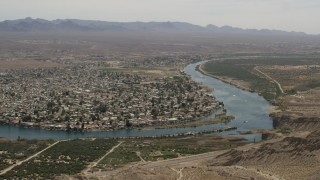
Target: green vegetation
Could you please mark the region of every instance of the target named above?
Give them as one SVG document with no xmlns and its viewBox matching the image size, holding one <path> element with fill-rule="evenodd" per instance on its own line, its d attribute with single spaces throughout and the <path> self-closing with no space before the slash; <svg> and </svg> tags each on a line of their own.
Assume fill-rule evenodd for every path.
<svg viewBox="0 0 320 180">
<path fill-rule="evenodd" d="M 264 98 L 268 100 L 272 100 L 281 95 L 281 92 L 276 84 L 266 79 L 261 77 L 253 72 L 254 72 L 253 65 L 248 62 L 247 63 L 249 64 L 243 65 L 235 64 L 234 60 L 227 60 L 225 61 L 213 62 L 209 62 L 204 65 L 204 70 L 211 74 L 215 75 L 216 76 L 222 76 L 234 79 L 245 81 L 250 83 L 250 87 L 252 90 L 257 92 L 261 94 Z"/>
<path fill-rule="evenodd" d="M 292 130 L 288 128 L 281 128 L 276 131 L 279 132 L 283 134 L 288 134 L 292 132 Z"/>
<path fill-rule="evenodd" d="M 157 70 L 160 68 L 152 67 L 146 67 L 138 66 L 134 66 L 132 67 L 125 67 L 125 69 L 132 70 Z"/>
<path fill-rule="evenodd" d="M 305 82 L 305 83 L 299 86 L 292 90 L 293 91 L 292 94 L 295 94 L 296 91 L 304 91 L 315 88 L 320 87 L 320 81 L 313 80 L 311 81 Z"/>
<path fill-rule="evenodd" d="M 234 55 L 228 56 L 223 56 L 220 58 L 229 58 L 225 61 L 232 64 L 244 65 L 248 65 L 252 64 L 257 65 L 308 65 L 317 64 L 319 60 L 319 54 L 310 55 L 306 54 L 299 55 L 285 54 L 277 56 L 274 55 L 260 54 L 256 56 L 250 57 L 253 54 L 246 54 L 248 55 L 240 56 L 241 55 L 233 56 Z"/>
<path fill-rule="evenodd" d="M 204 153 L 212 151 L 231 148 L 243 144 L 243 142 L 239 142 L 239 139 L 231 141 L 225 139 L 220 137 L 212 136 L 204 136 L 200 137 L 181 139 L 158 139 L 146 140 L 148 139 L 140 140 L 127 140 L 113 152 L 103 159 L 97 166 L 93 168 L 93 171 L 106 170 L 111 170 L 122 167 L 130 163 L 144 161 L 153 161 L 176 158 L 182 156 L 192 155 Z"/>
<path fill-rule="evenodd" d="M 0 179 L 51 179 L 62 174 L 73 175 L 79 173 L 87 167 L 92 162 L 96 161 L 108 152 L 113 147 L 119 143 L 119 141 L 114 139 L 77 139 L 73 140 L 60 142 L 54 146 L 40 154 L 40 155 L 16 167 L 4 175 L 0 176 Z M 164 139 L 154 139 L 150 138 L 142 139 L 123 139 L 123 143 L 111 153 L 102 160 L 97 166 L 92 169 L 93 171 L 102 170 L 110 170 L 122 167 L 130 163 L 145 161 L 154 161 L 175 158 L 182 156 L 198 154 L 207 152 L 235 147 L 244 144 L 239 138 L 230 139 L 226 139 L 222 137 L 213 135 L 206 135 L 208 136 L 203 136 L 179 139 L 180 138 Z M 16 153 L 21 146 L 16 145 L 17 142 L 7 142 L 6 147 L 15 147 L 14 150 L 6 149 Z M 35 141 L 28 141 L 28 143 L 33 144 L 40 144 L 44 141 Z M 31 155 L 43 149 L 44 148 L 38 148 L 37 150 L 29 153 Z"/>
<path fill-rule="evenodd" d="M 147 144 L 139 146 L 139 150 L 141 151 L 141 157 L 147 161 L 153 161 L 166 159 L 177 158 L 178 156 L 177 151 L 176 153 L 176 148 L 179 148 L 177 147 L 173 147 L 161 145 L 153 144 Z"/>
<path fill-rule="evenodd" d="M 118 168 L 123 166 L 129 163 L 142 161 L 138 155 L 139 154 L 143 160 L 148 161 L 155 161 L 165 159 L 177 158 L 181 155 L 189 155 L 203 153 L 210 151 L 209 149 L 193 147 L 189 147 L 184 145 L 176 145 L 171 143 L 167 145 L 163 144 L 164 142 L 169 143 L 165 140 L 155 140 L 155 142 L 147 141 L 130 141 L 128 140 L 119 147 L 100 162 L 94 169 L 95 170 L 101 169 L 104 170 L 110 170 Z"/>
<path fill-rule="evenodd" d="M 51 178 L 57 175 L 64 174 L 75 174 L 80 172 L 91 162 L 101 157 L 118 142 L 114 140 L 101 139 L 89 140 L 82 140 L 78 139 L 69 141 L 61 142 L 54 146 L 37 157 L 19 166 L 18 166 L 1 177 L 0 178 L 7 179 L 18 179 L 22 178 L 33 179 L 46 179 Z"/>
<path fill-rule="evenodd" d="M 124 165 L 132 162 L 136 162 L 140 161 L 140 159 L 137 155 L 134 143 L 126 142 L 125 142 L 113 152 L 110 154 L 99 163 L 94 169 L 100 169 L 109 170 L 117 168 L 124 166 Z"/>
<path fill-rule="evenodd" d="M 234 65 L 234 64 L 223 62 L 209 62 L 205 64 L 204 69 L 206 71 L 211 74 L 213 74 L 217 76 L 225 76 L 241 80 L 252 80 L 257 78 L 256 75 L 252 74 L 249 70 L 248 72 L 248 68 L 246 68 Z"/>
<path fill-rule="evenodd" d="M 299 91 L 304 91 L 320 87 L 319 76 L 319 54 L 286 54 L 278 55 L 258 54 L 255 56 L 248 54 L 239 54 L 237 55 L 223 55 L 220 61 L 213 61 L 209 62 L 204 65 L 204 70 L 213 75 L 242 81 L 250 84 L 248 88 L 258 93 L 268 100 L 273 102 L 279 97 L 284 95 L 279 88 L 277 84 L 264 76 L 254 69 L 256 67 L 261 68 L 263 72 L 276 79 L 282 86 L 286 94 L 295 94 Z"/>
<path fill-rule="evenodd" d="M 109 72 L 123 72 L 127 70 L 122 68 L 116 67 L 107 67 L 103 69 L 104 71 Z"/>
<path fill-rule="evenodd" d="M 6 168 L 18 161 L 19 161 L 23 160 L 39 151 L 40 151 L 45 148 L 50 144 L 53 142 L 51 141 L 47 141 L 27 140 L 21 140 L 17 141 L 0 141 L 0 168 L 1 170 Z"/>
</svg>

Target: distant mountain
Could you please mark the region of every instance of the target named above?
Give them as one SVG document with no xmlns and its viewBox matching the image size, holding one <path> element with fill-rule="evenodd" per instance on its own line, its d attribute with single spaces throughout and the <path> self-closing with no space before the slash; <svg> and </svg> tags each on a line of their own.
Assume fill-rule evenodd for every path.
<svg viewBox="0 0 320 180">
<path fill-rule="evenodd" d="M 282 35 L 307 35 L 302 32 L 289 32 L 277 30 L 272 30 L 264 29 L 260 30 L 254 29 L 245 29 L 237 28 L 229 26 L 225 26 L 219 27 L 211 24 L 205 27 L 188 23 L 180 22 L 126 22 L 128 23 L 118 22 L 97 21 L 89 20 L 65 19 L 59 19 L 51 21 L 46 20 L 42 19 L 33 19 L 29 17 L 28 18 L 16 20 L 7 20 L 0 23 L 0 31 L 21 32 L 44 31 L 165 31 L 198 32 L 205 32 L 228 33 L 240 33 L 259 34 Z"/>
</svg>

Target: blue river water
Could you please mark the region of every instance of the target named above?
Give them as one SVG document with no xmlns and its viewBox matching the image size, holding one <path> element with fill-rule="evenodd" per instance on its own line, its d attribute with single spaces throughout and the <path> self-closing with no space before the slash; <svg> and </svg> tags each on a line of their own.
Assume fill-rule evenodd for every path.
<svg viewBox="0 0 320 180">
<path fill-rule="evenodd" d="M 224 102 L 225 107 L 227 110 L 228 114 L 236 117 L 235 119 L 227 124 L 216 124 L 206 125 L 198 127 L 188 128 L 163 129 L 145 130 L 140 130 L 136 129 L 99 132 L 83 132 L 85 133 L 77 132 L 53 131 L 37 129 L 29 129 L 5 125 L 0 125 L 0 137 L 4 137 L 13 140 L 19 138 L 17 137 L 28 139 L 70 139 L 81 138 L 104 137 L 118 137 L 141 136 L 156 136 L 168 134 L 175 134 L 196 131 L 213 130 L 211 129 L 227 126 L 235 126 L 239 129 L 232 131 L 227 131 L 219 133 L 225 135 L 238 135 L 240 131 L 246 131 L 260 129 L 272 129 L 272 120 L 268 115 L 271 107 L 268 101 L 267 101 L 262 97 L 257 94 L 242 90 L 218 80 L 208 76 L 206 76 L 195 70 L 195 67 L 202 62 L 199 63 L 191 64 L 185 68 L 185 73 L 191 76 L 193 80 L 214 89 L 213 94 L 218 101 Z M 261 140 L 261 135 L 257 135 L 249 135 L 243 136 L 249 140 Z M 205 119 L 214 117 L 215 112 L 208 117 Z"/>
</svg>

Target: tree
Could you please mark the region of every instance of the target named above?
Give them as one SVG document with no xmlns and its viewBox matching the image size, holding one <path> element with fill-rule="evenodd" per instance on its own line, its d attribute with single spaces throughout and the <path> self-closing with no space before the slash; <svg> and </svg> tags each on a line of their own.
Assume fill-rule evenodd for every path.
<svg viewBox="0 0 320 180">
<path fill-rule="evenodd" d="M 65 121 L 69 121 L 70 120 L 70 116 L 68 115 L 65 116 Z"/>
<path fill-rule="evenodd" d="M 84 121 L 83 123 L 82 121 L 81 130 L 83 130 L 84 129 L 85 125 Z"/>
<path fill-rule="evenodd" d="M 94 121 L 96 120 L 96 116 L 93 114 L 91 114 L 91 118 L 93 122 Z"/>
<path fill-rule="evenodd" d="M 67 128 L 66 128 L 68 132 L 70 132 L 72 128 L 71 127 L 70 123 L 68 123 L 67 126 Z"/>
<path fill-rule="evenodd" d="M 158 113 L 159 112 L 155 109 L 152 109 L 151 114 L 153 118 L 153 119 L 157 119 Z"/>
<path fill-rule="evenodd" d="M 53 101 L 49 101 L 47 104 L 47 109 L 52 109 L 53 105 L 54 107 L 54 102 Z"/>
<path fill-rule="evenodd" d="M 132 123 L 128 120 L 126 120 L 126 124 L 125 124 L 127 128 L 128 128 L 132 127 Z"/>
<path fill-rule="evenodd" d="M 25 115 L 22 117 L 22 121 L 25 122 L 30 122 L 32 118 L 30 115 Z"/>
</svg>

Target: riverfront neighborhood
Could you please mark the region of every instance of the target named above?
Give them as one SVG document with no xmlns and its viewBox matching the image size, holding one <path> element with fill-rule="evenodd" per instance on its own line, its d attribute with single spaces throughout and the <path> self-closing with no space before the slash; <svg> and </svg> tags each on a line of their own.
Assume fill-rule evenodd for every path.
<svg viewBox="0 0 320 180">
<path fill-rule="evenodd" d="M 208 115 L 218 109 L 220 104 L 216 101 L 209 89 L 194 82 L 191 78 L 176 70 L 176 75 L 161 76 L 163 74 L 143 75 L 134 71 L 139 70 L 139 66 L 134 67 L 112 66 L 108 62 L 94 62 L 72 63 L 58 67 L 18 69 L 10 70 L 1 70 L 0 79 L 0 90 L 1 96 L 0 123 L 13 125 L 30 128 L 38 128 L 52 130 L 79 131 L 105 131 L 129 128 L 139 128 L 147 126 L 151 126 L 169 124 L 175 124 L 187 121 L 191 121 Z M 176 60 L 172 60 L 169 64 L 176 64 Z M 150 66 L 155 60 L 149 62 Z M 141 70 L 146 72 L 146 68 Z"/>
</svg>

